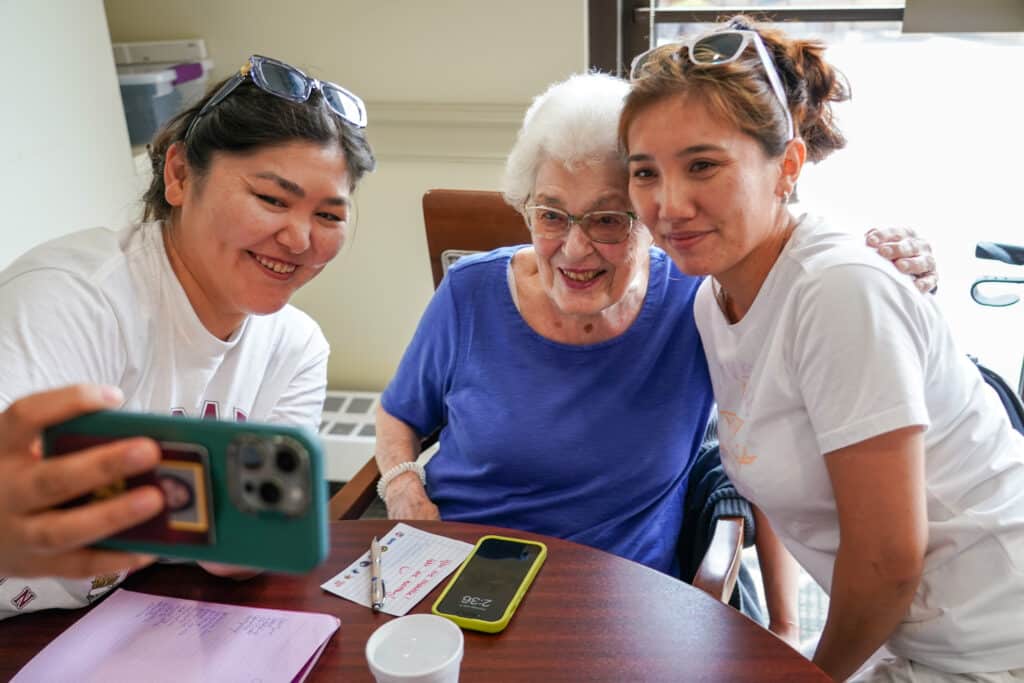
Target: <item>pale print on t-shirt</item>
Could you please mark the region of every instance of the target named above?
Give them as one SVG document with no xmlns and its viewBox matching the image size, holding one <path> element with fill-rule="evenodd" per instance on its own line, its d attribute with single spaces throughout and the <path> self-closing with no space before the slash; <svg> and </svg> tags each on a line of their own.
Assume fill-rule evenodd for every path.
<svg viewBox="0 0 1024 683">
<path fill-rule="evenodd" d="M 757 455 L 749 451 L 745 444 L 739 440 L 738 433 L 744 423 L 744 419 L 730 411 L 726 411 L 719 409 L 719 429 L 720 451 L 725 453 L 726 457 L 732 460 L 739 465 L 748 465 L 757 460 Z"/>
<path fill-rule="evenodd" d="M 746 444 L 738 436 L 746 420 L 738 413 L 724 409 L 719 405 L 719 432 L 720 450 L 728 458 L 738 465 L 749 465 L 756 461 L 758 456 L 749 450 Z M 739 396 L 740 410 L 746 412 L 749 408 L 748 385 L 752 370 L 751 365 L 744 363 L 734 363 L 723 366 L 723 375 L 727 376 L 740 389 Z"/>
</svg>

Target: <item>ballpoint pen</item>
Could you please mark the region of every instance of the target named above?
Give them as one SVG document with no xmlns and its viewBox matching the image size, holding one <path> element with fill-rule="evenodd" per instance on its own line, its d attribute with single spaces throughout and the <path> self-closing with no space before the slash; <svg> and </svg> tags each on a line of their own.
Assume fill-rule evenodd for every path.
<svg viewBox="0 0 1024 683">
<path fill-rule="evenodd" d="M 370 554 L 370 597 L 371 607 L 374 611 L 378 611 L 383 608 L 385 599 L 385 588 L 382 576 L 381 553 L 381 549 L 377 537 L 374 537 L 371 543 Z"/>
</svg>

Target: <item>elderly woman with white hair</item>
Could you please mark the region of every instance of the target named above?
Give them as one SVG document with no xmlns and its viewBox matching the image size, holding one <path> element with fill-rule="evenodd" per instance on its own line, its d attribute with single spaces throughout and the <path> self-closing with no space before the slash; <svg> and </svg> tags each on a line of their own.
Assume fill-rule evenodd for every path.
<svg viewBox="0 0 1024 683">
<path fill-rule="evenodd" d="M 701 444 L 713 400 L 706 361 L 694 321 L 693 300 L 701 279 L 681 274 L 637 221 L 628 198 L 626 166 L 617 146 L 616 129 L 628 84 L 609 76 L 588 73 L 555 85 L 533 102 L 508 161 L 503 186 L 505 199 L 523 214 L 533 243 L 463 258 L 448 272 L 428 307 L 394 377 L 383 394 L 377 424 L 377 453 L 386 505 L 391 518 L 462 520 L 525 530 L 577 541 L 678 576 L 676 551 L 690 466 Z M 425 469 L 415 463 L 421 438 L 440 427 L 440 447 Z M 932 263 L 928 254 L 903 264 L 905 269 L 927 272 Z"/>
</svg>

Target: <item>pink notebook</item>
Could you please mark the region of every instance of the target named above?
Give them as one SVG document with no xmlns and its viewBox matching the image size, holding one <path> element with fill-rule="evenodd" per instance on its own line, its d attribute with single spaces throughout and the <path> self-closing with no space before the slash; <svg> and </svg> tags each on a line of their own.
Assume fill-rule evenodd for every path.
<svg viewBox="0 0 1024 683">
<path fill-rule="evenodd" d="M 334 615 L 256 608 L 171 598 L 119 589 L 50 643 L 23 668 L 11 681 L 63 681 L 100 682 L 142 680 L 153 682 L 212 681 L 265 681 L 297 682 L 305 679 L 341 622 Z"/>
</svg>

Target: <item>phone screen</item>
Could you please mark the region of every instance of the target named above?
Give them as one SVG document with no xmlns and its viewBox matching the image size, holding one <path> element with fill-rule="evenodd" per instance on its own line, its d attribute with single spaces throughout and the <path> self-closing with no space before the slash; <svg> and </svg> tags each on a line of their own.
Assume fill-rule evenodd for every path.
<svg viewBox="0 0 1024 683">
<path fill-rule="evenodd" d="M 438 612 L 487 621 L 499 621 L 540 553 L 541 547 L 534 544 L 490 538 L 483 541 L 437 607 Z"/>
</svg>

